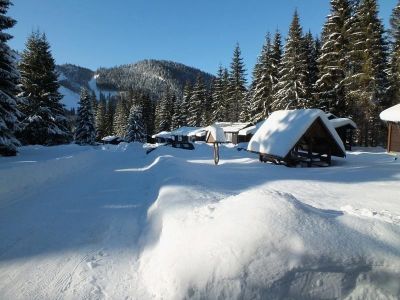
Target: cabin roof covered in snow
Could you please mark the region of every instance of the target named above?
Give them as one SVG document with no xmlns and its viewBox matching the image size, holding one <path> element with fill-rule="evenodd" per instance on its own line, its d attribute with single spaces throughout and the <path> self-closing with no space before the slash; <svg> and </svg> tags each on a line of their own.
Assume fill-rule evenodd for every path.
<svg viewBox="0 0 400 300">
<path fill-rule="evenodd" d="M 345 153 L 345 149 L 343 143 L 332 124 L 328 119 L 325 113 L 318 109 L 299 109 L 297 110 L 282 110 L 273 112 L 254 135 L 248 145 L 248 150 L 261 153 L 265 153 L 271 155 L 284 158 L 296 144 L 314 122 L 319 117 L 341 150 Z"/>
<path fill-rule="evenodd" d="M 356 123 L 352 120 L 348 118 L 334 118 L 329 120 L 335 128 L 343 127 L 344 126 L 349 125 L 356 129 L 357 127 Z"/>
<path fill-rule="evenodd" d="M 394 123 L 400 122 L 400 104 L 397 104 L 381 112 L 380 115 L 381 120 L 391 122 L 396 122 Z"/>
<path fill-rule="evenodd" d="M 217 122 L 213 124 L 223 129 L 224 132 L 238 132 L 244 128 L 245 128 L 251 125 L 251 123 L 235 122 Z"/>
<path fill-rule="evenodd" d="M 213 138 L 214 142 L 225 143 L 227 142 L 223 128 L 215 124 L 214 124 L 207 127 L 206 126 L 207 134 L 206 141 L 208 141 L 210 136 L 210 134 Z"/>
<path fill-rule="evenodd" d="M 191 136 L 195 135 L 199 132 L 203 131 L 206 129 L 199 127 L 183 126 L 181 127 L 176 129 L 170 132 L 171 135 L 186 136 Z"/>
<path fill-rule="evenodd" d="M 110 136 L 107 136 L 102 138 L 101 140 L 105 142 L 109 142 L 114 140 L 120 137 L 113 135 Z"/>
<path fill-rule="evenodd" d="M 249 134 L 253 134 L 254 135 L 256 131 L 260 128 L 265 121 L 266 120 L 262 120 L 255 125 L 245 128 L 239 131 L 238 135 L 243 136 L 245 136 Z"/>
<path fill-rule="evenodd" d="M 152 135 L 152 138 L 171 138 L 171 133 L 167 131 L 162 131 L 156 134 Z"/>
</svg>

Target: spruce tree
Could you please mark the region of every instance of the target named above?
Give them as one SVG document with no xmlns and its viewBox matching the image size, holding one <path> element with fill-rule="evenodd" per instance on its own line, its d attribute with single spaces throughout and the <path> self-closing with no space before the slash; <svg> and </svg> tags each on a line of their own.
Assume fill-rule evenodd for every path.
<svg viewBox="0 0 400 300">
<path fill-rule="evenodd" d="M 9 156 L 14 156 L 17 152 L 17 148 L 21 144 L 15 136 L 15 131 L 19 128 L 18 123 L 18 119 L 22 116 L 17 106 L 19 101 L 17 97 L 18 92 L 20 91 L 18 87 L 19 74 L 14 64 L 15 60 L 14 54 L 7 44 L 7 41 L 13 37 L 3 31 L 13 27 L 17 21 L 5 15 L 7 12 L 11 2 L 6 0 L 2 0 L 0 3 L 0 83 L 0 155 Z"/>
<path fill-rule="evenodd" d="M 128 121 L 129 113 L 128 104 L 126 100 L 121 98 L 117 101 L 115 111 L 113 122 L 113 132 L 116 136 L 123 137 L 125 134 Z"/>
<path fill-rule="evenodd" d="M 274 64 L 280 64 L 275 62 L 273 57 L 274 53 L 269 33 L 268 33 L 260 55 L 253 71 L 253 78 L 250 109 L 251 113 L 251 121 L 256 122 L 266 118 L 271 112 L 271 105 L 273 101 L 273 88 L 277 81 L 277 68 Z"/>
<path fill-rule="evenodd" d="M 93 109 L 92 104 L 93 106 L 93 100 L 86 88 L 81 89 L 80 99 L 77 116 L 77 123 L 74 138 L 76 144 L 83 145 L 91 145 L 95 144 L 96 137 L 96 133 L 94 116 Z"/>
<path fill-rule="evenodd" d="M 188 108 L 188 115 L 187 122 L 188 126 L 196 126 L 194 127 L 200 126 L 202 122 L 202 118 L 204 110 L 204 107 L 206 99 L 206 89 L 204 83 L 203 78 L 199 75 L 196 80 L 196 82 L 193 89 L 192 95 Z"/>
<path fill-rule="evenodd" d="M 240 113 L 246 104 L 246 95 L 247 91 L 246 84 L 246 73 L 244 64 L 241 55 L 241 51 L 238 43 L 234 50 L 232 61 L 230 66 L 229 89 L 229 97 L 227 105 L 229 121 L 233 122 L 237 122 L 239 119 Z"/>
<path fill-rule="evenodd" d="M 213 92 L 212 96 L 213 100 L 211 110 L 212 108 L 210 123 L 225 121 L 226 108 L 226 105 L 225 88 L 223 80 L 224 80 L 223 75 L 224 77 L 224 69 L 220 64 L 216 78 L 214 79 L 213 86 Z"/>
<path fill-rule="evenodd" d="M 156 122 L 155 126 L 157 132 L 166 131 L 170 131 L 171 129 L 171 125 L 173 112 L 173 108 L 176 97 L 175 96 L 172 92 L 169 87 L 168 87 L 159 101 L 157 105 L 156 112 L 156 118 L 155 122 Z"/>
<path fill-rule="evenodd" d="M 307 59 L 304 47 L 304 41 L 302 31 L 298 14 L 296 9 L 294 14 L 287 39 L 284 53 L 279 74 L 279 81 L 276 86 L 276 92 L 274 96 L 275 99 L 272 105 L 272 110 L 283 109 L 303 108 L 307 107 L 306 91 L 307 79 Z"/>
<path fill-rule="evenodd" d="M 182 106 L 182 99 L 177 99 L 174 104 L 173 114 L 171 120 L 171 129 L 174 130 L 184 125 L 184 123 L 182 115 L 182 110 L 181 112 Z"/>
<path fill-rule="evenodd" d="M 107 136 L 107 116 L 106 101 L 107 100 L 104 99 L 100 100 L 97 106 L 95 117 L 96 133 L 96 140 L 100 142 L 103 137 Z"/>
<path fill-rule="evenodd" d="M 193 91 L 193 87 L 191 83 L 189 82 L 187 82 L 184 87 L 182 99 L 181 106 L 180 110 L 181 114 L 182 125 L 187 125 L 188 115 L 188 108 L 190 104 L 192 96 Z"/>
<path fill-rule="evenodd" d="M 350 31 L 352 11 L 350 4 L 348 0 L 331 0 L 331 11 L 323 27 L 321 53 L 318 61 L 319 78 L 316 83 L 316 96 L 318 100 L 318 107 L 326 111 L 339 116 L 349 116 L 349 109 L 345 91 L 345 81 L 349 68 L 347 57 L 350 47 L 349 35 Z"/>
<path fill-rule="evenodd" d="M 351 47 L 347 58 L 350 64 L 350 72 L 346 79 L 346 93 L 351 104 L 350 109 L 352 115 L 359 128 L 357 136 L 359 144 L 364 145 L 376 145 L 381 138 L 378 134 L 381 128 L 381 123 L 379 119 L 379 112 L 388 105 L 387 98 L 388 80 L 386 72 L 387 66 L 387 52 L 383 26 L 378 16 L 378 10 L 376 0 L 362 0 L 359 4 L 352 23 L 349 38 Z"/>
<path fill-rule="evenodd" d="M 114 131 L 114 127 L 113 129 L 114 123 L 114 119 L 115 111 L 116 107 L 115 102 L 112 98 L 108 97 L 107 101 L 106 112 L 106 134 L 104 135 L 113 135 Z"/>
<path fill-rule="evenodd" d="M 307 72 L 305 88 L 306 92 L 305 99 L 306 97 L 306 103 L 305 108 L 320 108 L 316 100 L 315 89 L 315 85 L 318 78 L 318 71 L 317 60 L 319 55 L 318 50 L 319 52 L 318 45 L 319 41 L 314 39 L 310 31 L 304 36 L 304 46 L 306 57 Z"/>
<path fill-rule="evenodd" d="M 145 143 L 147 140 L 147 133 L 145 125 L 143 118 L 143 113 L 142 115 L 143 109 L 139 106 L 141 105 L 133 104 L 130 110 L 130 111 L 127 124 L 125 139 L 128 142 L 138 142 Z"/>
<path fill-rule="evenodd" d="M 71 134 L 68 128 L 66 113 L 63 105 L 60 101 L 63 97 L 58 91 L 59 87 L 58 78 L 55 68 L 55 63 L 50 51 L 50 47 L 45 35 L 35 31 L 27 40 L 26 47 L 22 54 L 19 66 L 21 77 L 21 87 L 22 91 L 21 96 L 25 100 L 21 105 L 21 110 L 24 115 L 22 122 L 22 129 L 20 136 L 24 143 L 29 144 L 55 145 L 69 142 L 71 138 Z"/>
<path fill-rule="evenodd" d="M 389 81 L 390 85 L 389 99 L 392 101 L 388 105 L 392 105 L 400 103 L 400 0 L 393 10 L 390 21 L 391 27 L 390 33 L 391 35 L 392 43 L 391 47 Z"/>
</svg>

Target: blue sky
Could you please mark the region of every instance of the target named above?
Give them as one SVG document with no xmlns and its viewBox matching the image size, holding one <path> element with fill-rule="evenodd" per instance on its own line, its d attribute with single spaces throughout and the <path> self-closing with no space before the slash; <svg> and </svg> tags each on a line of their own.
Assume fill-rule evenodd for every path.
<svg viewBox="0 0 400 300">
<path fill-rule="evenodd" d="M 200 1 L 186 0 L 118 0 L 111 1 L 89 0 L 15 0 L 8 14 L 17 20 L 17 25 L 9 32 L 15 36 L 10 42 L 12 48 L 23 51 L 27 36 L 34 30 L 38 29 L 45 32 L 51 45 L 54 58 L 58 64 L 71 63 L 90 68 L 94 70 L 101 66 L 107 67 L 134 62 L 148 58 L 172 60 L 196 67 L 211 73 L 215 73 L 219 64 L 229 66 L 235 43 L 239 42 L 249 75 L 259 53 L 267 31 L 275 32 L 278 28 L 285 36 L 295 8 L 298 9 L 304 30 L 311 30 L 314 35 L 319 33 L 329 11 L 329 0 L 204 0 Z M 379 0 L 381 18 L 387 27 L 390 14 L 398 0 Z"/>
</svg>

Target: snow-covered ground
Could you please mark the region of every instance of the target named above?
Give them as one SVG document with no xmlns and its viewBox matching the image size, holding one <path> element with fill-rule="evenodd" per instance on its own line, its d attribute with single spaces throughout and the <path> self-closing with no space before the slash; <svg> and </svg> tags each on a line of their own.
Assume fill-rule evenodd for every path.
<svg viewBox="0 0 400 300">
<path fill-rule="evenodd" d="M 80 95 L 67 88 L 63 86 L 60 86 L 58 90 L 61 95 L 62 93 L 63 97 L 61 101 L 65 106 L 68 109 L 76 108 L 80 105 L 78 105 L 80 99 Z"/>
<path fill-rule="evenodd" d="M 222 146 L 220 165 L 214 166 L 211 146 L 197 145 L 194 151 L 161 147 L 147 155 L 140 144 L 122 144 L 118 146 L 83 147 L 74 145 L 52 147 L 24 146 L 17 157 L 0 159 L 0 299 L 217 299 L 330 299 L 334 298 L 363 299 L 399 299 L 400 292 L 400 163 L 380 149 L 361 149 L 348 153 L 347 159 L 336 159 L 330 168 L 292 168 L 260 163 L 254 154 Z"/>
</svg>

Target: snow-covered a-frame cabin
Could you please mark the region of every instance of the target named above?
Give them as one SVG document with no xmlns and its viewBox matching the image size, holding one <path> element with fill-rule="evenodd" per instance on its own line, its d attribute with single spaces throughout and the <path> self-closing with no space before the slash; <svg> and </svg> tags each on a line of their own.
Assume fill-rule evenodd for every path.
<svg viewBox="0 0 400 300">
<path fill-rule="evenodd" d="M 270 161 L 274 163 L 282 163 L 288 166 L 293 166 L 301 163 L 305 163 L 309 166 L 317 165 L 322 166 L 331 165 L 331 156 L 344 157 L 346 156 L 345 148 L 341 139 L 324 112 L 318 109 L 301 109 L 297 110 L 284 110 L 273 112 L 257 131 L 249 142 L 248 151 L 259 153 L 260 157 L 260 161 Z"/>
<path fill-rule="evenodd" d="M 246 140 L 245 136 L 239 136 L 239 132 L 244 129 L 252 126 L 252 123 L 244 122 L 246 123 L 238 122 L 217 122 L 212 125 L 214 125 L 221 128 L 224 132 L 225 136 L 227 142 L 235 144 L 237 144 L 240 142 L 245 142 L 249 140 Z"/>
<path fill-rule="evenodd" d="M 398 104 L 385 110 L 380 113 L 380 118 L 384 121 L 386 121 L 388 125 L 388 132 L 387 151 L 390 152 L 400 152 L 400 104 Z"/>
</svg>

